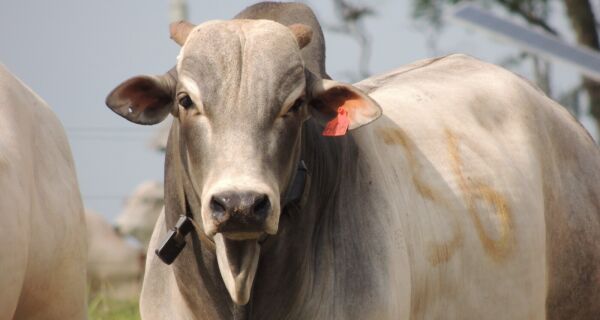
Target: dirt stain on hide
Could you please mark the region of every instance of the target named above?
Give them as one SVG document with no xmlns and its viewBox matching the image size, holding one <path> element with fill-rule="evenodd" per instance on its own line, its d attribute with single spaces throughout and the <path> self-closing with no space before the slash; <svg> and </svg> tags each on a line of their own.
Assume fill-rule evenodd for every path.
<svg viewBox="0 0 600 320">
<path fill-rule="evenodd" d="M 457 250 L 463 246 L 464 236 L 459 224 L 455 219 L 453 227 L 453 235 L 452 239 L 448 242 L 444 243 L 432 243 L 429 245 L 428 256 L 428 260 L 432 266 L 436 266 L 447 262 L 451 259 L 454 254 Z"/>
<path fill-rule="evenodd" d="M 423 168 L 421 163 L 416 159 L 415 152 L 415 147 L 413 142 L 401 128 L 383 128 L 378 131 L 378 134 L 383 140 L 386 145 L 400 145 L 405 149 L 407 160 L 411 170 L 413 183 L 419 194 L 433 201 L 436 200 L 433 190 L 423 181 L 421 179 Z"/>
<path fill-rule="evenodd" d="M 458 182 L 461 191 L 470 217 L 473 222 L 478 236 L 486 253 L 496 262 L 502 262 L 508 257 L 514 246 L 514 239 L 512 215 L 506 199 L 504 196 L 485 183 L 465 176 L 463 172 L 463 164 L 460 156 L 459 141 L 456 135 L 450 129 L 445 130 L 451 167 L 453 173 Z M 404 148 L 414 187 L 419 194 L 449 211 L 453 217 L 458 217 L 459 213 L 450 206 L 443 193 L 437 191 L 423 179 L 424 167 L 417 157 L 416 145 L 402 128 L 381 128 L 377 130 L 377 135 L 382 138 L 385 145 L 398 145 Z M 434 242 L 429 245 L 428 255 L 428 261 L 434 266 L 447 262 L 463 245 L 464 235 L 458 218 L 455 218 L 452 227 L 452 238 L 448 241 Z M 499 237 L 493 237 L 487 232 L 480 217 L 481 212 L 478 212 L 478 203 L 491 207 L 499 226 Z"/>
<path fill-rule="evenodd" d="M 462 170 L 462 160 L 460 156 L 459 145 L 458 139 L 454 133 L 446 128 L 446 138 L 447 138 L 452 170 L 457 179 L 470 215 L 477 231 L 478 236 L 485 250 L 491 257 L 494 261 L 501 262 L 505 260 L 509 255 L 514 245 L 513 223 L 511 212 L 505 197 L 488 185 L 480 181 L 465 176 Z M 486 231 L 477 208 L 478 201 L 482 201 L 494 208 L 494 213 L 499 223 L 499 235 L 498 239 L 493 239 Z"/>
<path fill-rule="evenodd" d="M 457 212 L 449 208 L 446 200 L 441 192 L 434 191 L 434 189 L 423 180 L 423 173 L 424 169 L 422 163 L 417 159 L 416 150 L 416 146 L 405 131 L 400 128 L 379 128 L 376 134 L 381 137 L 386 145 L 398 145 L 404 148 L 410 171 L 413 184 L 416 190 L 420 195 L 436 204 L 445 208 L 452 213 L 451 216 L 456 217 Z M 452 227 L 452 236 L 449 241 L 433 242 L 429 244 L 427 258 L 431 265 L 436 266 L 449 261 L 455 253 L 462 247 L 464 236 L 460 224 L 455 217 Z"/>
</svg>

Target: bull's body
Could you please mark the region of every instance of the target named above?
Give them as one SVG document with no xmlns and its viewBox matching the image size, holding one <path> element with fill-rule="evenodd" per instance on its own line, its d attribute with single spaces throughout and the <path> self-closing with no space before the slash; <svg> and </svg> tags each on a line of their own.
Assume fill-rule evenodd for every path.
<svg viewBox="0 0 600 320">
<path fill-rule="evenodd" d="M 283 214 L 280 222 L 288 232 L 266 239 L 252 294 L 250 319 L 577 319 L 591 319 L 600 312 L 599 251 L 600 152 L 585 130 L 562 108 L 520 78 L 500 68 L 462 55 L 421 61 L 385 75 L 374 77 L 356 84 L 383 107 L 383 118 L 342 138 L 322 138 L 319 127 L 311 122 L 305 123 L 303 155 L 313 178 L 307 205 L 298 212 Z M 143 319 L 163 319 L 177 314 L 182 319 L 228 319 L 233 309 L 219 277 L 213 252 L 207 243 L 194 238 L 173 268 L 149 256 L 142 300 Z M 149 248 L 156 248 L 166 232 L 165 216 L 160 216 Z M 178 154 L 178 124 L 173 125 L 168 154 Z M 180 170 L 179 164 L 167 163 L 167 189 L 171 171 Z"/>
<path fill-rule="evenodd" d="M 0 226 L 0 319 L 83 319 L 86 315 L 85 301 L 86 265 L 86 246 L 84 213 L 75 173 L 75 168 L 64 129 L 46 103 L 0 65 Z"/>
<path fill-rule="evenodd" d="M 324 68 L 325 50 L 321 29 L 309 8 L 298 4 L 261 3 L 246 9 L 232 21 L 211 21 L 195 27 L 188 23 L 173 24 L 170 35 L 182 46 L 175 70 L 164 76 L 138 76 L 125 81 L 109 94 L 106 104 L 117 113 L 135 123 L 152 124 L 163 120 L 169 112 L 177 118 L 171 129 L 165 161 L 165 213 L 158 218 L 149 247 L 154 250 L 184 213 L 196 220 L 196 231 L 187 237 L 187 245 L 172 265 L 166 266 L 156 256 L 148 255 L 141 301 L 143 319 L 415 319 L 591 319 L 600 313 L 600 224 L 600 152 L 586 131 L 563 109 L 523 79 L 501 68 L 459 55 L 417 62 L 398 70 L 351 85 L 329 80 Z M 305 204 L 285 206 L 285 194 L 299 160 L 304 160 L 311 174 Z M 324 125 L 328 134 L 339 137 L 323 137 Z"/>
</svg>

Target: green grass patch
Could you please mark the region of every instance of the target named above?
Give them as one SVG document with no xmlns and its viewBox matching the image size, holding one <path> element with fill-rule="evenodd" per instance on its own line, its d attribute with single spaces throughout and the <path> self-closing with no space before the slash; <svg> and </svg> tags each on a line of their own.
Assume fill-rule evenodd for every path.
<svg viewBox="0 0 600 320">
<path fill-rule="evenodd" d="M 108 300 L 99 295 L 97 296 L 88 303 L 88 316 L 90 320 L 140 320 L 138 301 L 114 301 Z"/>
</svg>

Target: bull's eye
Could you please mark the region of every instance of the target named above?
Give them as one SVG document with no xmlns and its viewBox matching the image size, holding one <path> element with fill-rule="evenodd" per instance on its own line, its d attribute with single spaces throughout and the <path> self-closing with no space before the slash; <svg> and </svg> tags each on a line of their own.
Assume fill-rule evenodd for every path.
<svg viewBox="0 0 600 320">
<path fill-rule="evenodd" d="M 291 113 L 295 113 L 300 110 L 304 103 L 304 99 L 303 97 L 299 97 L 289 109 L 288 112 Z"/>
<path fill-rule="evenodd" d="M 189 96 L 190 95 L 185 94 L 179 98 L 179 104 L 186 109 L 188 109 L 192 107 L 194 105 L 193 102 Z"/>
</svg>

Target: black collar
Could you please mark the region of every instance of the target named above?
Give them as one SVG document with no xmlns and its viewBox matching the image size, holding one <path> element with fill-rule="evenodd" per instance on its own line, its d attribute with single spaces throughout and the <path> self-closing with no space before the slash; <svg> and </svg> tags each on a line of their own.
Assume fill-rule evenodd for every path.
<svg viewBox="0 0 600 320">
<path fill-rule="evenodd" d="M 304 161 L 300 160 L 298 164 L 296 172 L 292 181 L 284 197 L 284 201 L 282 203 L 282 210 L 290 204 L 294 204 L 302 207 L 305 203 L 308 196 L 310 185 L 310 175 L 307 167 Z"/>
</svg>

